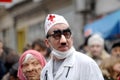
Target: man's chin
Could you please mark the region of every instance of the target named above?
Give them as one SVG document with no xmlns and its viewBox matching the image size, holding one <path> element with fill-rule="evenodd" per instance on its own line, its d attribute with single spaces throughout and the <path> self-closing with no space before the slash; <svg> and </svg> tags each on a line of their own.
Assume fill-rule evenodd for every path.
<svg viewBox="0 0 120 80">
<path fill-rule="evenodd" d="M 59 49 L 59 51 L 64 52 L 70 50 L 67 48 L 61 48 L 63 49 Z"/>
<path fill-rule="evenodd" d="M 100 55 L 94 54 L 93 56 L 97 58 L 101 56 Z"/>
<path fill-rule="evenodd" d="M 39 80 L 39 77 L 36 77 L 30 76 L 29 75 L 28 80 Z"/>
</svg>

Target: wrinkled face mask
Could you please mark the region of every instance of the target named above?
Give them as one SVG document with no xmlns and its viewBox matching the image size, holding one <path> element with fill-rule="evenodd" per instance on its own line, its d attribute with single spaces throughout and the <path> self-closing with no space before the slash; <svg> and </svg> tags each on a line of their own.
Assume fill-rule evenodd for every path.
<svg viewBox="0 0 120 80">
<path fill-rule="evenodd" d="M 22 64 L 22 70 L 24 74 L 24 76 L 25 76 L 27 80 L 39 80 L 40 76 L 39 78 L 40 74 L 42 68 L 38 60 L 34 58 L 29 58 L 26 62 Z"/>
</svg>

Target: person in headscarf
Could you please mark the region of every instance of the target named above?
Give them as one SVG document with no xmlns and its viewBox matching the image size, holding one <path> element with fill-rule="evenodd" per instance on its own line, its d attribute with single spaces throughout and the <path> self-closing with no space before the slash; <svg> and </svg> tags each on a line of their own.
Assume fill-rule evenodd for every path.
<svg viewBox="0 0 120 80">
<path fill-rule="evenodd" d="M 17 74 L 19 79 L 22 80 L 40 80 L 40 76 L 42 68 L 45 66 L 46 62 L 45 58 L 41 55 L 42 54 L 37 51 L 33 50 L 28 50 L 24 52 L 21 56 L 19 60 L 18 74 Z"/>
</svg>

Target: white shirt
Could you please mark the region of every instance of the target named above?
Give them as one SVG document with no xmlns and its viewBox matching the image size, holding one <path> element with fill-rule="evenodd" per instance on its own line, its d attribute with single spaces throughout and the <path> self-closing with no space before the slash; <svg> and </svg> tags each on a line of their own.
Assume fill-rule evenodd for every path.
<svg viewBox="0 0 120 80">
<path fill-rule="evenodd" d="M 86 55 L 82 53 L 75 51 L 74 52 L 71 56 L 70 56 L 64 60 L 64 61 L 59 68 L 54 78 L 53 77 L 53 59 L 50 60 L 43 69 L 41 75 L 41 80 L 104 80 L 101 72 L 98 66 L 95 61 Z"/>
</svg>

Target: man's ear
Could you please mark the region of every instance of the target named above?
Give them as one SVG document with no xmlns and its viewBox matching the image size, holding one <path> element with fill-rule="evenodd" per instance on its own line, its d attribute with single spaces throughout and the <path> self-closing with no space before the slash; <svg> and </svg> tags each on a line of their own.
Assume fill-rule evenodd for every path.
<svg viewBox="0 0 120 80">
<path fill-rule="evenodd" d="M 44 39 L 46 40 L 44 41 L 47 47 L 50 48 L 49 41 L 48 39 Z"/>
</svg>

